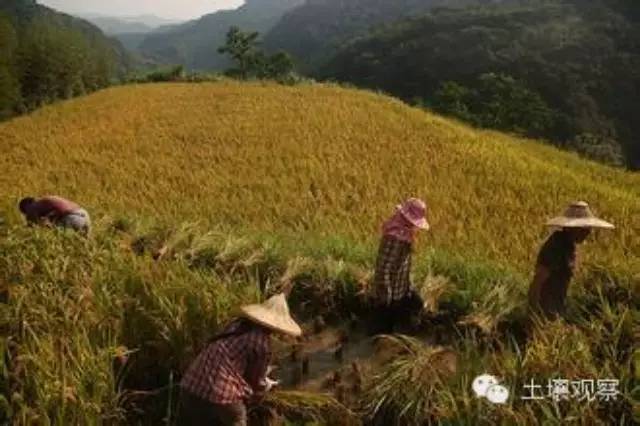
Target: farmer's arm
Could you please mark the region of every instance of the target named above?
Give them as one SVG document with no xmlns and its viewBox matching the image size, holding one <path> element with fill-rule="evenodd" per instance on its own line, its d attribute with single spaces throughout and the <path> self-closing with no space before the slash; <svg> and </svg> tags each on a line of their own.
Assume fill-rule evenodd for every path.
<svg viewBox="0 0 640 426">
<path fill-rule="evenodd" d="M 265 389 L 265 381 L 271 356 L 270 347 L 270 337 L 262 333 L 255 333 L 251 338 L 249 350 L 249 356 L 246 374 L 247 383 L 251 386 L 255 393 L 260 394 L 264 393 Z"/>
<path fill-rule="evenodd" d="M 55 211 L 47 202 L 39 201 L 30 206 L 28 211 L 26 212 L 25 217 L 29 225 L 44 225 L 46 226 L 51 225 L 53 215 Z"/>
<path fill-rule="evenodd" d="M 542 292 L 545 284 L 551 276 L 554 267 L 553 265 L 557 263 L 557 239 L 552 236 L 542 245 L 536 260 L 536 269 L 529 293 L 529 300 L 531 307 L 538 308 L 541 301 Z"/>
<path fill-rule="evenodd" d="M 529 295 L 529 302 L 531 306 L 536 307 L 538 306 L 540 302 L 541 290 L 544 283 L 549 279 L 550 275 L 550 270 L 545 264 L 539 263 L 536 267 L 534 278 L 530 288 Z"/>
<path fill-rule="evenodd" d="M 40 221 L 46 224 L 55 224 L 59 221 L 66 215 L 78 207 L 76 204 L 58 197 L 44 197 L 39 200 L 35 209 Z"/>
</svg>

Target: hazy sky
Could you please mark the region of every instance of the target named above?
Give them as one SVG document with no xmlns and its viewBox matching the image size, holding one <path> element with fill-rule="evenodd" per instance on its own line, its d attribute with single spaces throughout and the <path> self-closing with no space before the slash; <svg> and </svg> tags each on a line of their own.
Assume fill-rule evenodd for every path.
<svg viewBox="0 0 640 426">
<path fill-rule="evenodd" d="M 37 2 L 70 14 L 97 14 L 115 16 L 126 16 L 150 14 L 165 18 L 178 19 L 187 19 L 199 17 L 217 10 L 234 8 L 242 4 L 244 0 L 39 0 Z"/>
</svg>

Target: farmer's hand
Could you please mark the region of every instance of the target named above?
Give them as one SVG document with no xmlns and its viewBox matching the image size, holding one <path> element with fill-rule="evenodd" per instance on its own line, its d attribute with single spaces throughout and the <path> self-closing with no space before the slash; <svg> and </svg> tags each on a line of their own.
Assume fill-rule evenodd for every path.
<svg viewBox="0 0 640 426">
<path fill-rule="evenodd" d="M 265 392 L 269 392 L 272 388 L 279 385 L 279 381 L 270 379 L 271 378 L 267 377 L 265 379 Z"/>
<path fill-rule="evenodd" d="M 35 223 L 39 224 L 39 225 L 44 227 L 51 228 L 54 226 L 53 223 L 49 217 L 44 217 L 37 219 Z"/>
</svg>

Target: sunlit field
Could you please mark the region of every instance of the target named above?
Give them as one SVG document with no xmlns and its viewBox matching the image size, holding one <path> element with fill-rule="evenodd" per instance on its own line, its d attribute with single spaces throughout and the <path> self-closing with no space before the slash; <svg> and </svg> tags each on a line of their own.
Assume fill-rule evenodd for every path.
<svg viewBox="0 0 640 426">
<path fill-rule="evenodd" d="M 221 83 L 123 86 L 48 107 L 0 125 L 0 271 L 0 281 L 7 299 L 2 315 L 6 359 L 2 410 L 14 415 L 14 424 L 160 424 L 175 421 L 175 383 L 188 362 L 238 305 L 260 299 L 260 290 L 291 289 L 292 308 L 304 323 L 321 314 L 337 324 L 359 317 L 375 258 L 380 224 L 405 197 L 416 196 L 427 200 L 432 231 L 422 234 L 416 249 L 414 281 L 429 304 L 432 322 L 427 322 L 425 333 L 437 332 L 439 344 L 456 354 L 456 368 L 438 368 L 436 349 L 419 341 L 389 338 L 398 354 L 396 362 L 365 371 L 357 397 L 345 400 L 329 387 L 321 393 L 282 391 L 271 396 L 253 417 L 266 410 L 302 424 L 312 421 L 327 424 L 379 423 L 468 425 L 525 424 L 632 425 L 640 419 L 640 175 L 596 164 L 536 142 L 474 129 L 409 106 L 383 95 L 326 85 L 279 86 L 271 83 Z M 543 222 L 576 200 L 587 200 L 598 215 L 618 226 L 614 232 L 597 232 L 581 250 L 580 271 L 570 290 L 568 321 L 546 325 L 524 345 L 526 292 L 538 248 L 548 234 Z M 89 240 L 59 231 L 25 229 L 15 207 L 22 196 L 59 194 L 79 202 L 91 212 L 96 226 Z M 523 383 L 561 377 L 569 379 L 619 379 L 621 394 L 615 402 L 522 401 Z M 501 375 L 514 397 L 505 406 L 494 406 L 474 398 L 469 383 L 484 371 Z"/>
<path fill-rule="evenodd" d="M 404 196 L 413 195 L 427 199 L 434 231 L 424 238 L 425 245 L 446 248 L 460 254 L 484 257 L 528 269 L 545 230 L 542 225 L 547 218 L 560 213 L 568 202 L 581 198 L 591 203 L 596 212 L 619 226 L 615 234 L 605 235 L 587 251 L 585 261 L 609 267 L 615 264 L 638 266 L 640 218 L 640 177 L 582 161 L 548 147 L 487 132 L 477 132 L 377 95 L 323 86 L 289 88 L 267 85 L 226 84 L 202 85 L 160 85 L 110 89 L 90 97 L 53 106 L 0 127 L 2 207 L 9 212 L 24 194 L 61 193 L 87 205 L 95 215 L 117 215 L 171 221 L 202 221 L 208 225 L 286 233 L 304 238 L 304 234 L 339 235 L 359 241 L 374 241 L 380 222 Z"/>
</svg>

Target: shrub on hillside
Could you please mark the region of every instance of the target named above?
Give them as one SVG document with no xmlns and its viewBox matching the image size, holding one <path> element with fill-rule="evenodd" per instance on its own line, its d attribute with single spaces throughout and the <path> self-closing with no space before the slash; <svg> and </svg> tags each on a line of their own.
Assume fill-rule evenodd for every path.
<svg viewBox="0 0 640 426">
<path fill-rule="evenodd" d="M 592 160 L 615 166 L 624 166 L 625 163 L 622 148 L 616 140 L 602 136 L 586 133 L 584 133 L 577 136 L 567 143 L 566 147 L 577 152 L 583 156 Z"/>
<path fill-rule="evenodd" d="M 185 77 L 185 73 L 183 65 L 179 65 L 167 69 L 161 70 L 157 70 L 150 73 L 146 76 L 145 81 L 154 83 L 159 82 L 172 82 L 181 81 Z"/>
</svg>

